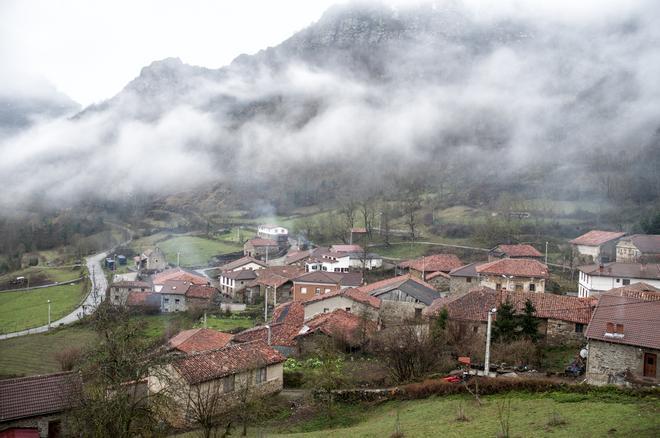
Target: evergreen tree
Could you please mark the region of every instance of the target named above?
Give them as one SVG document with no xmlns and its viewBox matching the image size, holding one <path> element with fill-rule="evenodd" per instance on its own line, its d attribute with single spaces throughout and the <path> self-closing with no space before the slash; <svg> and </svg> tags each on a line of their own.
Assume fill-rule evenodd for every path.
<svg viewBox="0 0 660 438">
<path fill-rule="evenodd" d="M 532 341 L 536 342 L 539 338 L 538 328 L 539 324 L 539 320 L 534 316 L 536 310 L 531 300 L 527 299 L 525 303 L 524 313 L 520 316 L 520 320 L 521 334 L 524 336 L 529 337 Z"/>
<path fill-rule="evenodd" d="M 517 336 L 516 328 L 519 326 L 518 321 L 515 314 L 515 310 L 512 304 L 508 300 L 500 305 L 497 310 L 496 317 L 494 324 L 493 336 L 496 341 L 509 341 L 514 340 Z"/>
<path fill-rule="evenodd" d="M 435 321 L 432 331 L 433 338 L 435 341 L 444 339 L 445 330 L 447 326 L 448 315 L 448 311 L 446 307 L 443 307 L 439 313 L 437 318 Z"/>
</svg>

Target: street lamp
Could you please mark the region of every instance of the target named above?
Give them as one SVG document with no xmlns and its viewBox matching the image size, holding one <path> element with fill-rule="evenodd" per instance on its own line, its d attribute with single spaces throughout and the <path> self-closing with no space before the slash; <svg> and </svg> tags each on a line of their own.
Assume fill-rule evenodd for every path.
<svg viewBox="0 0 660 438">
<path fill-rule="evenodd" d="M 47 300 L 48 308 L 48 330 L 50 330 L 51 324 L 51 300 L 49 299 Z"/>
<path fill-rule="evenodd" d="M 485 355 L 484 372 L 487 377 L 489 375 L 490 359 L 491 329 L 492 331 L 492 317 L 498 309 L 494 308 L 488 311 L 487 327 L 486 346 Z"/>
</svg>

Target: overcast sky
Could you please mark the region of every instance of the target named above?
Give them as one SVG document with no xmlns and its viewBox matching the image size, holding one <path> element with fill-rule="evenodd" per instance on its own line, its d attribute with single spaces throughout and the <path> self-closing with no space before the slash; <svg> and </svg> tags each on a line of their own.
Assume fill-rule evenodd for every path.
<svg viewBox="0 0 660 438">
<path fill-rule="evenodd" d="M 214 0 L 123 0 L 101 1 L 79 0 L 0 0 L 0 91 L 34 90 L 34 79 L 43 78 L 51 82 L 61 91 L 83 105 L 106 99 L 117 93 L 126 83 L 139 74 L 141 68 L 156 60 L 168 57 L 178 57 L 187 63 L 215 68 L 225 65 L 242 53 L 253 53 L 263 48 L 275 45 L 318 19 L 330 5 L 343 2 L 339 0 L 244 0 L 236 1 Z"/>
</svg>

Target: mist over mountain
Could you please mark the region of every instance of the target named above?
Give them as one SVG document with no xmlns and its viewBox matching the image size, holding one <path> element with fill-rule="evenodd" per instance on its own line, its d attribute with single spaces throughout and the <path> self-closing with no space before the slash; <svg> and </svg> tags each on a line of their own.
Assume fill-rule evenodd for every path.
<svg viewBox="0 0 660 438">
<path fill-rule="evenodd" d="M 660 44 L 660 31 L 656 21 L 660 7 L 654 2 L 637 2 L 607 13 L 597 11 L 590 17 L 558 14 L 541 16 L 530 11 L 484 13 L 458 1 L 396 8 L 370 2 L 332 7 L 317 22 L 278 45 L 253 55 L 240 55 L 228 66 L 217 70 L 187 65 L 174 57 L 151 63 L 114 98 L 87 108 L 72 118 L 40 123 L 30 129 L 0 140 L 0 183 L 3 187 L 0 204 L 39 202 L 48 205 L 72 205 L 84 199 L 120 200 L 137 195 L 164 197 L 179 192 L 207 194 L 222 187 L 251 200 L 264 199 L 276 205 L 306 205 L 327 201 L 355 190 L 379 192 L 393 190 L 403 181 L 422 180 L 431 191 L 440 186 L 462 193 L 468 202 L 480 202 L 505 190 L 563 198 L 597 197 L 646 203 L 657 201 L 660 191 Z"/>
</svg>

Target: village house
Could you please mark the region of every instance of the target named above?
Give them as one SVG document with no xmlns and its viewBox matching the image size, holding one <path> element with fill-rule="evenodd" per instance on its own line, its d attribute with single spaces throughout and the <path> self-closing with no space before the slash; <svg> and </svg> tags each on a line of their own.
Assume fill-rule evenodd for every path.
<svg viewBox="0 0 660 438">
<path fill-rule="evenodd" d="M 280 247 L 284 247 L 288 246 L 288 241 L 289 233 L 287 229 L 278 225 L 268 224 L 260 225 L 259 224 L 257 234 L 258 236 L 264 239 L 272 240 L 278 242 Z"/>
<path fill-rule="evenodd" d="M 155 314 L 160 312 L 162 299 L 159 293 L 147 292 L 141 292 L 135 291 L 128 294 L 126 306 L 138 312 L 146 314 Z"/>
<path fill-rule="evenodd" d="M 548 269 L 546 265 L 535 260 L 525 259 L 513 259 L 505 258 L 479 265 L 475 268 L 479 276 L 480 285 L 494 289 L 499 291 L 501 289 L 529 292 L 541 293 L 545 292 L 545 282 L 548 277 Z"/>
<path fill-rule="evenodd" d="M 233 342 L 238 343 L 254 342 L 257 341 L 270 346 L 285 356 L 290 356 L 296 353 L 296 342 L 295 338 L 298 334 L 302 326 L 302 321 L 294 324 L 288 321 L 283 322 L 278 322 L 251 328 L 243 331 L 234 335 Z"/>
<path fill-rule="evenodd" d="M 660 290 L 639 283 L 635 285 L 613 289 L 601 295 L 586 333 L 589 342 L 586 372 L 587 382 L 594 385 L 615 384 L 659 384 L 657 362 L 660 349 Z"/>
<path fill-rule="evenodd" d="M 616 262 L 627 263 L 650 262 L 660 262 L 660 235 L 652 235 L 637 234 L 625 237 L 619 240 L 616 245 Z"/>
<path fill-rule="evenodd" d="M 305 263 L 308 259 L 314 255 L 314 250 L 299 250 L 297 251 L 291 251 L 286 254 L 284 264 L 290 266 L 294 266 L 305 267 Z"/>
<path fill-rule="evenodd" d="M 248 269 L 249 270 L 254 270 L 266 268 L 268 265 L 262 261 L 249 256 L 245 256 L 219 267 L 218 270 L 222 272 L 231 271 L 235 271 Z"/>
<path fill-rule="evenodd" d="M 240 292 L 244 290 L 251 282 L 257 278 L 256 271 L 251 269 L 240 269 L 238 270 L 222 272 L 218 278 L 221 292 L 233 298 L 237 298 Z"/>
<path fill-rule="evenodd" d="M 323 248 L 317 248 L 313 253 L 313 255 L 309 257 L 304 261 L 305 271 L 308 272 L 318 271 L 331 272 L 349 272 L 350 268 L 350 255 L 340 252 L 331 252 L 330 250 Z"/>
<path fill-rule="evenodd" d="M 219 349 L 189 354 L 175 359 L 162 372 L 150 375 L 148 385 L 151 393 L 157 393 L 168 388 L 177 400 L 177 411 L 171 413 L 171 423 L 178 425 L 186 425 L 186 419 L 190 417 L 190 404 L 203 402 L 198 398 L 208 398 L 209 394 L 222 394 L 217 408 L 218 412 L 228 411 L 245 402 L 277 393 L 283 389 L 283 363 L 286 357 L 264 343 L 256 341 L 230 345 Z"/>
<path fill-rule="evenodd" d="M 360 347 L 366 343 L 370 335 L 377 331 L 377 324 L 373 321 L 355 313 L 342 309 L 337 309 L 330 312 L 319 314 L 308 320 L 306 320 L 296 338 L 298 345 L 298 350 L 300 354 L 316 351 L 319 346 L 324 344 L 328 339 L 331 340 L 339 346 L 352 350 Z"/>
<path fill-rule="evenodd" d="M 479 282 L 479 274 L 476 270 L 478 266 L 489 262 L 482 261 L 478 262 L 474 262 L 454 269 L 449 273 L 450 280 L 449 289 L 449 294 L 452 296 L 458 296 L 463 295 L 478 286 Z"/>
<path fill-rule="evenodd" d="M 138 256 L 134 257 L 137 270 L 158 271 L 168 268 L 168 264 L 165 255 L 160 248 L 156 247 L 154 248 L 150 248 L 146 250 Z"/>
<path fill-rule="evenodd" d="M 613 232 L 607 231 L 593 230 L 570 241 L 573 249 L 574 256 L 581 260 L 604 263 L 615 260 L 616 256 L 616 244 L 621 237 L 625 236 L 625 232 Z"/>
<path fill-rule="evenodd" d="M 243 250 L 244 255 L 250 257 L 257 258 L 267 261 L 270 259 L 278 257 L 280 248 L 278 242 L 274 240 L 261 238 L 254 238 L 245 242 Z"/>
<path fill-rule="evenodd" d="M 151 281 L 154 291 L 157 293 L 166 280 L 175 280 L 186 281 L 192 284 L 205 285 L 210 284 L 210 279 L 198 273 L 186 270 L 179 267 L 175 267 L 155 274 L 151 276 Z"/>
<path fill-rule="evenodd" d="M 331 312 L 338 309 L 342 309 L 367 318 L 374 321 L 378 321 L 381 304 L 380 298 L 370 295 L 355 288 L 337 290 L 317 296 L 302 302 L 304 309 L 304 319 L 307 320 L 319 314 Z"/>
<path fill-rule="evenodd" d="M 239 296 L 243 301 L 253 303 L 257 297 L 263 297 L 267 294 L 270 301 L 273 301 L 274 294 L 276 295 L 274 299 L 274 303 L 287 301 L 293 299 L 293 279 L 305 273 L 304 269 L 294 266 L 273 266 L 265 269 L 255 270 L 256 278 L 248 283 L 245 288 Z"/>
<path fill-rule="evenodd" d="M 382 321 L 387 324 L 420 318 L 424 309 L 432 303 L 436 299 L 440 297 L 440 295 L 433 286 L 409 274 L 383 280 L 363 286 L 357 289 L 360 292 L 380 299 L 381 301 L 379 314 Z"/>
<path fill-rule="evenodd" d="M 461 296 L 451 296 L 438 299 L 425 311 L 425 315 L 432 317 L 437 316 L 442 308 L 446 308 L 449 320 L 456 321 L 463 325 L 464 329 L 485 337 L 488 311 L 501 305 L 506 302 L 511 304 L 515 313 L 522 314 L 527 301 L 530 300 L 535 309 L 534 316 L 539 319 L 538 331 L 548 344 L 552 345 L 581 344 L 585 341 L 585 333 L 597 300 L 550 294 L 531 294 L 526 292 L 502 290 L 498 291 L 487 287 L 479 287 Z M 494 319 L 498 318 L 496 313 Z"/>
<path fill-rule="evenodd" d="M 166 280 L 159 288 L 155 290 L 155 293 L 159 294 L 161 298 L 161 312 L 169 313 L 174 312 L 182 312 L 187 310 L 186 300 L 185 296 L 192 283 L 184 280 Z"/>
<path fill-rule="evenodd" d="M 219 299 L 220 293 L 217 288 L 207 285 L 200 285 L 192 284 L 185 293 L 186 305 L 188 309 L 194 308 L 205 309 L 215 305 Z"/>
<path fill-rule="evenodd" d="M 133 292 L 150 292 L 152 289 L 150 284 L 142 281 L 121 281 L 112 283 L 107 292 L 107 299 L 114 305 L 126 305 L 129 294 Z"/>
<path fill-rule="evenodd" d="M 578 296 L 582 297 L 597 296 L 606 291 L 616 288 L 642 282 L 649 284 L 655 287 L 660 287 L 660 264 L 656 263 L 651 264 L 639 263 L 626 263 L 613 262 L 602 264 L 593 264 L 579 267 L 578 288 Z"/>
<path fill-rule="evenodd" d="M 543 255 L 535 248 L 529 244 L 513 244 L 509 245 L 501 244 L 489 251 L 488 258 L 489 261 L 493 261 L 497 259 L 508 258 L 523 258 L 541 261 L 543 259 Z"/>
<path fill-rule="evenodd" d="M 218 349 L 226 347 L 232 341 L 233 335 L 215 330 L 206 328 L 198 328 L 182 331 L 170 339 L 167 344 L 168 350 L 189 354 Z"/>
<path fill-rule="evenodd" d="M 360 286 L 363 280 L 360 272 L 348 272 L 344 273 L 336 272 L 324 272 L 316 271 L 306 273 L 298 277 L 293 280 L 293 299 L 297 301 L 303 301 L 322 294 L 326 294 L 335 290 Z"/>
<path fill-rule="evenodd" d="M 408 272 L 415 277 L 433 285 L 438 290 L 449 290 L 449 272 L 463 265 L 461 261 L 456 255 L 450 254 L 435 254 L 416 259 L 403 261 L 397 265 L 399 272 Z"/>
<path fill-rule="evenodd" d="M 382 267 L 382 257 L 374 253 L 365 253 L 364 249 L 359 245 L 353 244 L 347 245 L 333 245 L 329 248 L 329 252 L 332 253 L 346 255 L 349 257 L 349 268 L 357 270 L 365 269 L 369 270 L 376 269 Z"/>
<path fill-rule="evenodd" d="M 36 438 L 64 436 L 62 425 L 65 413 L 69 409 L 74 406 L 82 390 L 82 382 L 79 374 L 74 372 L 61 372 L 57 373 L 0 380 L 0 436 L 9 438 L 14 437 Z"/>
</svg>

